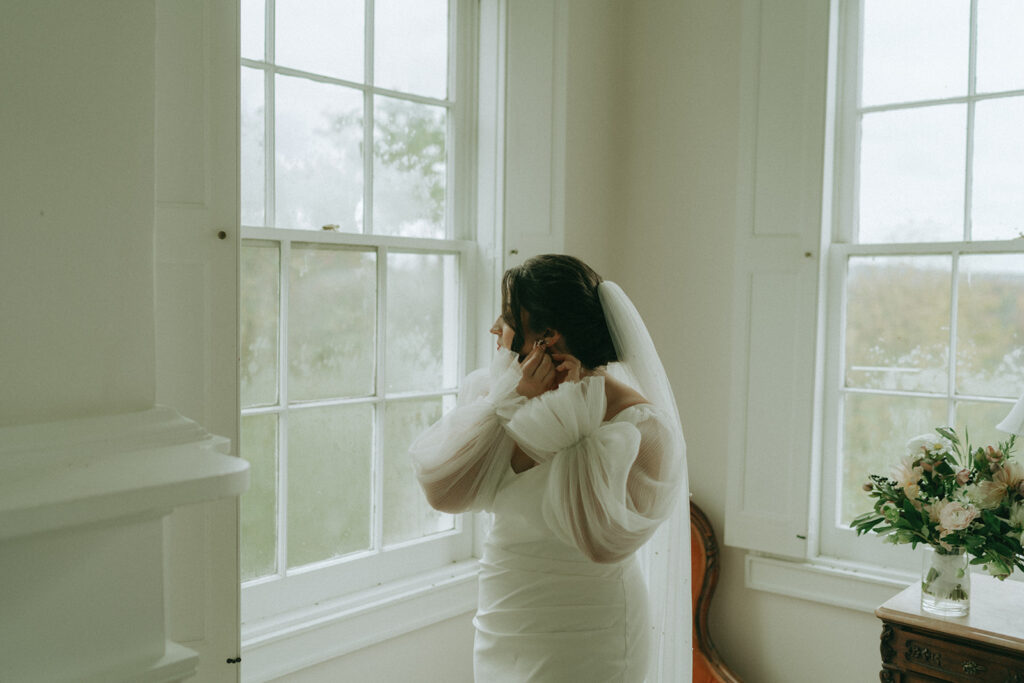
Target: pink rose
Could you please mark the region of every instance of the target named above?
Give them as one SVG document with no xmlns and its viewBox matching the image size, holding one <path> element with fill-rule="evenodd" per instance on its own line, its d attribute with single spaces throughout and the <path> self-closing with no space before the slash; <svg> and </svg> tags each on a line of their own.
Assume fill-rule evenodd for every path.
<svg viewBox="0 0 1024 683">
<path fill-rule="evenodd" d="M 1003 452 L 990 446 L 986 446 L 985 453 L 988 460 L 993 463 L 997 463 L 1003 460 L 1004 456 Z"/>
<path fill-rule="evenodd" d="M 965 505 L 957 501 L 952 501 L 943 505 L 938 514 L 940 530 L 940 536 L 945 536 L 952 532 L 961 530 L 966 528 L 978 517 L 979 513 L 978 509 L 972 504 Z"/>
</svg>

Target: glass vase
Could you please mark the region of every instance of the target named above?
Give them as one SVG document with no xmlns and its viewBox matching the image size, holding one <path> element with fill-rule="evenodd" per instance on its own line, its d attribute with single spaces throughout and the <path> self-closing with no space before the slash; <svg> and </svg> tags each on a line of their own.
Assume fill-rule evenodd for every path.
<svg viewBox="0 0 1024 683">
<path fill-rule="evenodd" d="M 954 548 L 951 552 L 925 545 L 922 567 L 921 596 L 921 609 L 934 615 L 959 617 L 968 615 L 970 599 L 970 578 L 969 559 L 967 554 L 962 548 Z"/>
</svg>

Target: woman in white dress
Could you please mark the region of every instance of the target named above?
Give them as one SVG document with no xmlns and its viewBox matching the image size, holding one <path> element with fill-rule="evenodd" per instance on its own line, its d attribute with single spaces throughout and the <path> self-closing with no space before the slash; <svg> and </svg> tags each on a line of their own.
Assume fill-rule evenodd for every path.
<svg viewBox="0 0 1024 683">
<path fill-rule="evenodd" d="M 450 513 L 481 509 L 494 514 L 481 561 L 474 655 L 475 679 L 480 683 L 566 683 L 576 681 L 642 683 L 648 670 L 653 632 L 644 577 L 634 555 L 670 514 L 685 478 L 684 447 L 675 406 L 653 405 L 643 393 L 608 373 L 637 334 L 645 339 L 668 401 L 672 401 L 664 373 L 635 310 L 617 285 L 603 281 L 587 264 L 567 255 L 538 256 L 504 273 L 502 314 L 489 331 L 497 336 L 497 352 L 489 369 L 472 373 L 465 382 L 456 407 L 417 438 L 410 450 L 418 476 L 431 506 Z"/>
</svg>

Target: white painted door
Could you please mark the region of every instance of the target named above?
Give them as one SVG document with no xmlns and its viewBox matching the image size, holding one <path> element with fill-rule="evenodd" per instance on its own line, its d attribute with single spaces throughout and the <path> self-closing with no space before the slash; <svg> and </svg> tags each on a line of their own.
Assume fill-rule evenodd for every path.
<svg viewBox="0 0 1024 683">
<path fill-rule="evenodd" d="M 239 232 L 238 201 L 238 0 L 156 0 L 156 177 L 155 284 L 157 403 L 172 407 L 210 432 L 230 438 L 234 454 L 238 454 L 237 321 Z M 167 519 L 168 566 L 166 574 L 168 637 L 200 653 L 199 673 L 193 681 L 238 681 L 240 666 L 233 661 L 239 654 L 238 499 L 231 499 L 177 510 Z"/>
</svg>

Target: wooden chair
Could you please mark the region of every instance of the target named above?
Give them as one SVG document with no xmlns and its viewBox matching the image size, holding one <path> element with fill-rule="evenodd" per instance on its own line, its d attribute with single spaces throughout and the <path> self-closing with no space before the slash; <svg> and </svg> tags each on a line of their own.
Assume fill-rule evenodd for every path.
<svg viewBox="0 0 1024 683">
<path fill-rule="evenodd" d="M 693 683 L 741 683 L 739 679 L 723 662 L 712 641 L 708 627 L 708 614 L 712 595 L 718 580 L 719 566 L 719 552 L 714 532 L 707 517 L 699 507 L 691 501 L 690 506 L 693 627 Z"/>
</svg>

